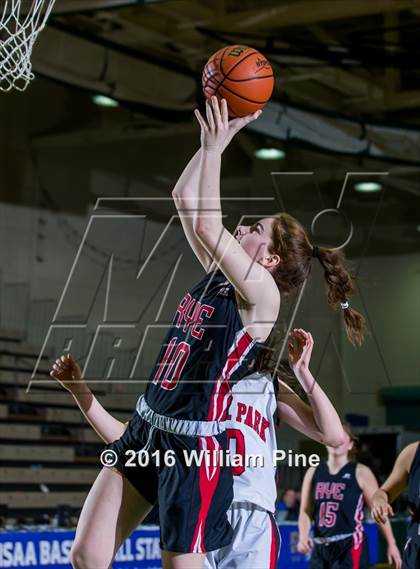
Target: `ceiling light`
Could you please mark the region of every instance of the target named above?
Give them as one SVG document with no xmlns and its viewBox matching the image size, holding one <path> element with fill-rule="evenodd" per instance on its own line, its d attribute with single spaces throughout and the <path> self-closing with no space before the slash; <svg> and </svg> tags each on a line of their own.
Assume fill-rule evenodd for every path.
<svg viewBox="0 0 420 569">
<path fill-rule="evenodd" d="M 286 155 L 284 151 L 280 149 L 276 148 L 258 148 L 254 153 L 255 157 L 256 157 L 263 160 L 276 160 L 283 159 Z"/>
<path fill-rule="evenodd" d="M 366 181 L 364 182 L 360 182 L 355 184 L 354 187 L 356 191 L 361 192 L 368 193 L 380 191 L 382 189 L 382 185 L 379 183 L 370 181 Z"/>
<path fill-rule="evenodd" d="M 104 107 L 118 107 L 119 105 L 118 101 L 109 97 L 99 94 L 93 96 L 93 101 L 96 105 Z"/>
</svg>

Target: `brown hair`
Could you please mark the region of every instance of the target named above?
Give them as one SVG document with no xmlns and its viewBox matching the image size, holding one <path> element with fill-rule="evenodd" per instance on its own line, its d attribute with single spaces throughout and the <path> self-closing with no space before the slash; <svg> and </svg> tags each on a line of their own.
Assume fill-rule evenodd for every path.
<svg viewBox="0 0 420 569">
<path fill-rule="evenodd" d="M 350 438 L 350 439 L 353 443 L 353 448 L 349 451 L 348 456 L 349 454 L 349 459 L 353 462 L 357 462 L 358 449 L 359 437 L 352 431 L 351 426 L 347 423 L 343 423 L 343 428 Z"/>
<path fill-rule="evenodd" d="M 275 214 L 272 226 L 272 237 L 273 243 L 270 249 L 270 254 L 278 254 L 281 260 L 272 273 L 281 293 L 287 295 L 301 285 L 309 275 L 314 261 L 314 246 L 310 243 L 303 225 L 293 217 L 286 213 Z M 339 303 L 346 303 L 354 292 L 354 278 L 348 271 L 345 266 L 344 256 L 341 251 L 320 247 L 316 252 L 324 272 L 327 290 L 327 303 L 336 310 Z M 349 306 L 348 308 L 342 309 L 347 336 L 352 344 L 360 346 L 363 341 L 366 329 L 365 319 L 359 312 Z"/>
</svg>

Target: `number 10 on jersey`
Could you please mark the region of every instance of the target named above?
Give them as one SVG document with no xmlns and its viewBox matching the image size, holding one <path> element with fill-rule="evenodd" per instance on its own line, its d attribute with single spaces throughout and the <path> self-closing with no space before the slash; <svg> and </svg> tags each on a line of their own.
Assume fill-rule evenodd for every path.
<svg viewBox="0 0 420 569">
<path fill-rule="evenodd" d="M 167 346 L 165 353 L 153 379 L 153 383 L 156 384 L 161 380 L 160 386 L 164 389 L 169 390 L 175 389 L 184 368 L 190 352 L 190 345 L 183 341 L 177 343 L 178 337 L 173 337 Z"/>
</svg>

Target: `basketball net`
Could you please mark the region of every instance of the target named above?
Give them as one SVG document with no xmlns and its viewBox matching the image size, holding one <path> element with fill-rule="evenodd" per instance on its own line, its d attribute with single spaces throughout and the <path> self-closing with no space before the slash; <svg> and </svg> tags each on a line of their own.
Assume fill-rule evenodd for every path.
<svg viewBox="0 0 420 569">
<path fill-rule="evenodd" d="M 25 3 L 21 0 L 4 0 L 0 5 L 4 5 L 0 21 L 0 91 L 9 91 L 13 89 L 23 92 L 34 77 L 32 70 L 31 54 L 38 35 L 44 28 L 48 18 L 56 0 L 34 0 Z"/>
</svg>

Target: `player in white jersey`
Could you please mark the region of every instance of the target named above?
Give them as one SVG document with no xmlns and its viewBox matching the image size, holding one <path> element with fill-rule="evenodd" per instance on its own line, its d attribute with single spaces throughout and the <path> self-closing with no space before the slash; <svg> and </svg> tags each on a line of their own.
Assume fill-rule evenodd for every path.
<svg viewBox="0 0 420 569">
<path fill-rule="evenodd" d="M 232 466 L 234 477 L 234 499 L 228 514 L 229 521 L 234 531 L 234 541 L 227 547 L 208 553 L 206 557 L 205 568 L 216 568 L 271 569 L 276 567 L 280 548 L 280 536 L 274 515 L 277 492 L 275 478 L 275 467 L 273 463 L 273 452 L 276 448 L 277 399 L 271 374 L 264 375 L 257 372 L 240 381 L 232 389 L 232 401 L 227 419 L 228 423 L 227 432 L 231 453 L 243 456 L 243 466 Z M 252 465 L 251 456 L 259 458 Z"/>
<path fill-rule="evenodd" d="M 229 521 L 234 531 L 234 538 L 230 545 L 206 555 L 205 569 L 274 569 L 277 565 L 280 541 L 278 529 L 273 516 L 277 494 L 273 461 L 273 453 L 276 448 L 276 424 L 278 419 L 317 441 L 330 446 L 338 446 L 344 441 L 344 432 L 339 418 L 333 406 L 310 372 L 309 365 L 313 344 L 312 335 L 300 329 L 294 331 L 289 346 L 289 362 L 297 379 L 309 397 L 310 405 L 305 404 L 299 396 L 281 380 L 272 381 L 271 374 L 254 373 L 241 380 L 232 390 L 232 400 L 229 410 L 227 430 L 232 452 L 247 457 L 260 454 L 264 459 L 260 465 L 253 466 L 246 463 L 241 467 L 234 467 L 234 499 L 228 514 Z M 73 358 L 63 356 L 56 360 L 51 373 L 65 388 L 84 395 L 76 399 L 84 416 L 104 441 L 114 440 L 116 432 L 124 432 L 127 424 L 122 423 L 105 410 L 90 391 L 82 378 L 80 368 Z"/>
<path fill-rule="evenodd" d="M 294 330 L 289 347 L 289 361 L 297 379 L 309 397 L 310 405 L 306 405 L 298 395 L 285 383 L 276 377 L 273 384 L 271 374 L 254 373 L 241 380 L 232 390 L 232 401 L 229 412 L 227 434 L 232 443 L 230 447 L 232 454 L 241 454 L 244 458 L 243 465 L 233 467 L 234 479 L 234 500 L 227 515 L 234 532 L 234 538 L 230 545 L 206 555 L 205 569 L 273 569 L 277 567 L 280 545 L 280 536 L 274 515 L 277 492 L 273 456 L 276 449 L 276 428 L 278 421 L 285 423 L 316 441 L 333 446 L 338 446 L 343 442 L 345 435 L 339 418 L 333 406 L 309 371 L 309 363 L 313 346 L 312 335 L 302 330 Z M 263 458 L 258 464 L 251 460 L 251 455 Z"/>
</svg>

